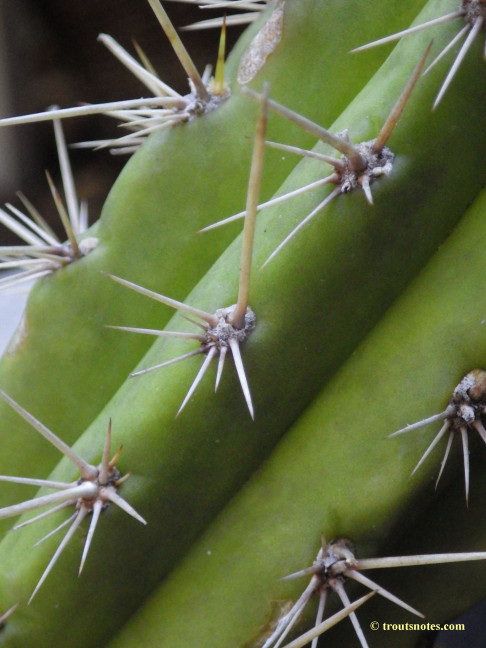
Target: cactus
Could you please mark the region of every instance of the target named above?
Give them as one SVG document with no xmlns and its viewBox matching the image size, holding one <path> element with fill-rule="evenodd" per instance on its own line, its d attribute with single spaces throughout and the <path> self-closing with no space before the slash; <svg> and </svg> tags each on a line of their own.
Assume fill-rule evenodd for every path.
<svg viewBox="0 0 486 648">
<path fill-rule="evenodd" d="M 484 596 L 484 564 L 449 566 L 440 563 L 484 558 L 476 492 L 481 492 L 481 445 L 469 430 L 484 438 L 484 291 L 482 286 L 486 167 L 483 151 L 486 134 L 484 67 L 477 34 L 484 26 L 482 1 L 413 0 L 394 8 L 360 0 L 277 0 L 257 15 L 229 56 L 224 76 L 231 95 L 208 113 L 185 119 L 151 134 L 128 162 L 107 199 L 100 218 L 84 235 L 99 240 L 94 250 L 38 280 L 30 296 L 23 324 L 0 364 L 2 450 L 0 454 L 0 518 L 7 531 L 10 515 L 23 514 L 0 542 L 0 612 L 20 603 L 3 623 L 0 646 L 82 646 L 120 648 L 135 645 L 222 647 L 320 644 L 326 591 L 337 593 L 348 614 L 358 635 L 348 636 L 344 620 L 321 639 L 331 645 L 415 645 L 418 632 L 370 632 L 370 620 L 402 619 L 385 598 L 358 599 L 363 590 L 342 585 L 343 579 L 358 581 L 427 618 L 443 624 Z M 470 39 L 443 85 L 445 59 L 421 76 L 422 65 L 445 49 L 457 30 L 452 19 L 434 21 L 447 13 L 467 22 Z M 443 419 L 441 433 L 461 436 L 464 456 L 445 471 L 434 462 L 433 429 L 417 427 Z M 419 10 L 414 24 L 434 22 L 434 43 L 426 29 L 413 29 L 394 48 L 348 53 L 388 33 L 404 31 Z M 360 569 L 426 563 L 430 586 L 419 588 L 419 568 L 401 569 L 399 579 L 361 575 Z M 452 571 L 458 584 L 469 579 L 459 598 L 435 595 Z M 303 568 L 312 584 L 278 579 Z M 201 378 L 217 355 L 216 395 L 210 380 Z M 49 515 L 30 514 L 41 502 L 55 507 Z M 271 613 L 282 597 L 292 601 L 285 611 Z M 443 516 L 449 503 L 462 508 L 459 514 Z M 125 449 L 110 462 L 109 445 Z M 51 534 L 71 522 L 63 540 Z M 244 231 L 238 216 L 247 196 Z M 221 369 L 229 352 L 236 366 Z M 247 136 L 255 132 L 253 160 Z M 207 228 L 223 218 L 236 223 Z M 117 508 L 148 524 L 139 526 Z M 162 9 L 156 0 L 149 0 L 159 17 Z M 321 602 L 316 620 L 313 592 Z M 65 507 L 76 508 L 66 523 Z M 56 448 L 66 456 L 57 466 Z M 338 608 L 329 595 L 330 615 Z M 441 527 L 441 544 L 433 534 Z"/>
<path fill-rule="evenodd" d="M 150 340 L 141 336 L 116 336 L 102 325 L 134 324 L 135 313 L 145 313 L 138 324 L 151 328 L 166 323 L 169 313 L 120 291 L 101 276 L 100 271 L 123 275 L 154 290 L 169 291 L 172 297 L 181 300 L 239 230 L 223 229 L 204 238 L 196 236 L 198 229 L 243 207 L 251 147 L 244 135 L 252 135 L 255 111 L 240 91 L 236 80 L 240 58 L 252 39 L 251 31 L 228 58 L 226 77 L 233 96 L 217 110 L 187 124 L 187 128 L 159 132 L 130 160 L 107 199 L 100 223 L 94 226 L 99 243 L 95 251 L 80 262 L 70 266 L 67 273 L 52 275 L 51 281 L 40 283 L 31 295 L 21 331 L 29 330 L 29 336 L 17 335 L 1 361 L 1 387 L 52 430 L 65 429 L 63 440 L 69 443 L 74 441 L 121 385 L 150 344 Z M 279 45 L 280 57 L 269 58 L 265 77 L 273 84 L 272 96 L 283 101 L 293 80 L 286 72 L 300 32 L 315 33 L 309 53 L 318 68 L 336 54 L 335 48 L 320 42 L 321 29 L 306 7 L 295 5 L 287 12 L 285 33 Z M 290 107 L 297 109 L 305 95 L 309 101 L 309 117 L 332 121 L 372 73 L 374 64 L 384 56 L 380 52 L 377 59 L 361 61 L 357 69 L 338 65 L 339 74 L 327 81 L 331 102 L 322 102 L 316 92 L 317 79 L 302 89 Z M 45 470 L 52 469 L 58 458 L 35 439 L 25 445 L 23 457 L 18 459 L 15 439 L 11 449 L 4 446 L 0 469 L 1 473 L 21 473 L 26 461 L 46 462 Z M 263 178 L 262 197 L 268 196 L 277 189 L 296 160 L 269 159 L 267 154 L 267 170 Z M 267 136 L 278 139 L 288 137 L 288 124 L 272 120 Z M 8 408 L 0 403 L 1 417 L 9 431 L 18 429 L 19 423 Z M 296 128 L 293 132 L 294 144 L 310 145 L 309 135 Z M 180 210 L 180 191 L 174 191 L 174 170 L 186 195 L 184 209 Z M 228 179 L 227 151 L 232 150 L 231 191 L 224 190 Z M 5 488 L 2 503 L 8 503 L 14 495 L 13 489 Z M 49 394 L 56 392 L 59 404 L 54 409 L 49 403 Z M 308 66 L 306 59 L 299 57 L 300 77 Z M 377 35 L 377 28 L 370 19 L 367 33 Z M 82 400 L 86 405 L 73 418 L 72 413 Z M 179 259 L 185 255 L 192 263 L 180 266 Z M 97 364 L 105 364 L 104 372 L 92 371 Z M 329 7 L 332 16 L 338 13 L 339 5 Z M 191 192 L 186 191 L 187 177 L 191 179 Z M 342 44 L 341 57 L 347 56 L 347 48 Z M 28 427 L 21 425 L 21 434 L 28 434 Z M 352 85 L 348 89 L 343 82 L 347 77 Z M 135 219 L 133 207 L 140 202 Z M 359 16 L 364 18 L 366 11 L 359 9 Z M 207 204 L 208 212 L 201 209 L 201 204 Z M 161 272 L 161 254 L 165 258 Z"/>
</svg>

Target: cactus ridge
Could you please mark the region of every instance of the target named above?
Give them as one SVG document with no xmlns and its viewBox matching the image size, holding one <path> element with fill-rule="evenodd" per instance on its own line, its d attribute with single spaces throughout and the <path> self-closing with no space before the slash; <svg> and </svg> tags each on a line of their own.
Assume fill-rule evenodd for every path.
<svg viewBox="0 0 486 648">
<path fill-rule="evenodd" d="M 36 486 L 54 491 L 48 495 L 41 494 L 15 505 L 0 508 L 0 520 L 48 506 L 49 510 L 17 524 L 14 530 L 73 506 L 73 514 L 48 533 L 36 545 L 48 539 L 64 527 L 69 528 L 42 573 L 29 599 L 29 604 L 63 554 L 63 561 L 68 561 L 67 543 L 79 535 L 80 527 L 88 515 L 92 516 L 86 536 L 79 569 L 82 572 L 91 546 L 90 565 L 94 565 L 89 575 L 85 573 L 85 592 L 93 589 L 93 584 L 102 581 L 107 597 L 99 602 L 97 610 L 113 609 L 113 618 L 105 618 L 93 632 L 90 646 L 106 645 L 116 629 L 120 627 L 126 610 L 130 615 L 140 605 L 142 616 L 149 619 L 148 633 L 159 626 L 159 618 L 152 619 L 157 597 L 147 598 L 151 587 L 166 576 L 194 540 L 194 552 L 205 551 L 205 540 L 196 537 L 221 509 L 238 487 L 265 457 L 264 451 L 254 452 L 252 437 L 270 422 L 267 438 L 261 440 L 269 449 L 284 434 L 292 442 L 295 433 L 307 429 L 310 438 L 320 437 L 316 430 L 317 423 L 326 427 L 332 418 L 326 415 L 326 397 L 333 398 L 334 385 L 339 384 L 340 375 L 327 382 L 337 368 L 325 353 L 331 356 L 337 346 L 337 355 L 345 372 L 348 366 L 354 368 L 353 359 L 345 360 L 397 295 L 396 286 L 404 288 L 412 273 L 399 280 L 393 274 L 401 271 L 399 261 L 408 262 L 408 257 L 417 249 L 417 261 L 413 260 L 418 271 L 428 255 L 419 249 L 423 239 L 430 248 L 430 257 L 446 234 L 448 217 L 452 228 L 484 180 L 484 168 L 475 169 L 473 180 L 468 184 L 462 200 L 450 207 L 451 214 L 434 213 L 440 211 L 440 201 L 434 203 L 435 211 L 421 232 L 415 216 L 404 214 L 403 231 L 411 224 L 417 231 L 415 239 L 407 238 L 405 231 L 400 232 L 401 225 L 398 214 L 403 203 L 410 210 L 425 209 L 427 196 L 420 173 L 409 160 L 415 153 L 411 146 L 408 157 L 398 147 L 396 156 L 386 145 L 421 74 L 431 46 L 422 55 L 397 102 L 383 122 L 376 138 L 362 140 L 358 145 L 351 142 L 346 130 L 335 135 L 320 126 L 318 122 L 306 118 L 269 97 L 269 86 L 264 82 L 261 95 L 248 87 L 242 91 L 258 100 L 261 108 L 257 120 L 245 211 L 204 229 L 212 228 L 245 215 L 242 239 L 237 238 L 184 302 L 144 287 L 146 284 L 121 278 L 117 270 L 123 268 L 123 259 L 117 269 L 110 264 L 103 268 L 103 255 L 97 258 L 96 277 L 99 279 L 99 270 L 105 277 L 133 292 L 176 309 L 198 327 L 197 333 L 146 326 L 145 329 L 97 320 L 96 327 L 167 338 L 159 344 L 156 341 L 144 360 L 129 376 L 140 376 L 197 355 L 206 356 L 177 411 L 171 412 L 174 396 L 179 396 L 180 384 L 172 378 L 169 370 L 164 373 L 170 377 L 158 379 L 153 376 L 144 381 L 126 381 L 106 407 L 113 408 L 117 417 L 124 413 L 129 413 L 121 424 L 138 440 L 134 455 L 139 478 L 129 481 L 129 491 L 138 509 L 155 523 L 146 529 L 147 535 L 140 543 L 122 533 L 120 539 L 112 528 L 106 532 L 105 541 L 94 549 L 93 538 L 101 514 L 111 503 L 145 525 L 146 521 L 117 491 L 129 475 L 123 477 L 116 467 L 121 449 L 110 459 L 111 417 L 99 464 L 88 462 L 83 451 L 75 450 L 4 391 L 0 390 L 0 397 L 80 471 L 81 476 L 75 481 L 0 475 L 0 481 L 23 486 Z M 389 448 L 377 449 L 373 433 L 363 432 L 352 441 L 347 435 L 361 424 L 366 428 L 373 417 L 368 411 L 377 406 L 369 401 L 348 426 L 348 401 L 345 408 L 336 398 L 340 426 L 346 422 L 346 438 L 342 440 L 338 451 L 335 439 L 327 437 L 324 455 L 319 454 L 319 477 L 312 485 L 326 491 L 317 516 L 308 514 L 306 499 L 299 492 L 300 511 L 296 511 L 291 497 L 284 501 L 291 514 L 282 516 L 279 491 L 291 486 L 287 461 L 281 474 L 277 496 L 270 487 L 259 503 L 252 502 L 241 520 L 251 522 L 260 506 L 278 506 L 279 518 L 271 516 L 261 537 L 251 537 L 262 521 L 243 530 L 249 556 L 264 535 L 268 550 L 268 564 L 262 565 L 263 594 L 254 598 L 260 602 L 263 597 L 268 604 L 269 575 L 280 560 L 278 546 L 294 533 L 294 528 L 311 521 L 312 533 L 305 537 L 300 532 L 297 543 L 289 548 L 301 556 L 313 533 L 324 520 L 336 529 L 346 519 L 344 532 L 348 534 L 348 529 L 371 528 L 366 533 L 373 534 L 373 540 L 368 540 L 375 547 L 381 536 L 395 533 L 393 526 L 399 513 L 412 496 L 412 490 L 403 478 L 415 448 L 412 444 L 396 457 L 393 479 L 390 479 L 390 467 L 386 463 L 392 454 L 391 444 L 382 443 Z M 356 559 L 353 543 L 342 535 L 327 543 L 323 536 L 319 553 L 311 566 L 287 576 L 283 581 L 310 575 L 310 582 L 287 613 L 283 614 L 273 631 L 259 641 L 263 648 L 300 648 L 308 643 L 317 648 L 320 635 L 347 615 L 349 617 L 361 647 L 369 647 L 355 610 L 376 593 L 413 614 L 423 617 L 422 613 L 361 573 L 365 569 L 459 562 L 486 559 L 486 552 L 405 555 L 386 558 Z M 80 143 L 78 146 L 114 147 L 116 152 L 133 153 L 142 143 L 148 146 L 141 151 L 143 157 L 145 149 L 159 152 L 153 143 L 160 134 L 146 142 L 148 135 L 176 124 L 186 124 L 196 117 L 211 111 L 229 96 L 223 73 L 225 20 L 222 21 L 222 43 L 219 51 L 219 62 L 213 81 L 208 69 L 200 76 L 159 1 L 148 0 L 189 77 L 191 93 L 182 97 L 159 80 L 144 52 L 136 45 L 141 64 L 109 37 L 101 34 L 100 39 L 154 94 L 154 102 L 104 106 L 103 112 L 119 119 L 131 132 L 123 138 Z M 361 259 L 343 270 L 342 293 L 337 296 L 346 304 L 346 300 L 353 301 L 351 342 L 343 346 L 341 338 L 346 339 L 346 326 L 326 326 L 341 306 L 330 304 L 325 286 L 317 299 L 301 297 L 300 293 L 312 293 L 312 285 L 297 286 L 288 264 L 295 262 L 287 251 L 264 274 L 271 278 L 267 284 L 259 276 L 251 282 L 253 304 L 259 320 L 249 305 L 254 246 L 258 248 L 258 258 L 263 258 L 281 237 L 277 237 L 281 230 L 275 208 L 297 195 L 304 195 L 318 187 L 327 194 L 302 218 L 302 208 L 295 211 L 298 223 L 266 259 L 264 266 L 319 212 L 341 194 L 362 188 L 368 203 L 374 204 L 370 186 L 380 176 L 392 175 L 389 182 L 382 182 L 375 196 L 375 215 L 370 216 L 370 226 L 358 225 L 357 219 L 365 214 L 355 206 L 358 204 L 353 198 L 342 200 L 338 208 L 336 200 L 331 209 L 341 216 L 339 224 L 324 224 L 321 230 L 327 234 L 321 248 L 307 237 L 300 249 L 304 260 L 309 257 L 309 268 L 316 269 L 315 285 L 329 281 L 333 263 L 311 265 L 311 253 L 317 251 L 324 257 L 331 255 L 337 265 L 344 259 Z M 0 212 L 0 219 L 29 244 L 0 250 L 0 268 L 14 267 L 12 263 L 24 270 L 15 281 L 40 277 L 84 256 L 99 243 L 97 239 L 82 239 L 87 223 L 84 210 L 79 208 L 64 143 L 59 118 L 87 113 L 57 110 L 49 112 L 49 119 L 53 119 L 67 204 L 66 209 L 49 176 L 50 190 L 69 239 L 67 243 L 54 246 L 54 238 L 24 198 L 29 217 L 9 206 L 18 222 L 5 212 Z M 411 473 L 414 474 L 447 432 L 450 434 L 436 484 L 439 482 L 450 452 L 454 433 L 461 434 L 466 502 L 469 497 L 469 431 L 474 430 L 486 442 L 486 430 L 483 420 L 486 410 L 484 370 L 469 371 L 454 390 L 449 404 L 439 413 L 404 427 L 389 436 L 395 436 L 441 420 L 442 427 Z M 259 204 L 265 146 L 332 165 L 332 174 L 287 191 L 273 199 Z M 432 107 L 439 105 L 486 19 L 486 2 L 484 0 L 463 0 L 459 10 L 359 48 L 354 52 L 457 18 L 465 19 L 466 25 L 441 51 L 427 70 L 434 66 L 462 36 L 466 37 Z M 75 647 L 85 640 L 85 629 L 82 626 L 89 614 L 90 600 L 77 587 L 62 577 L 59 566 L 48 580 L 56 592 L 54 583 L 58 582 L 60 605 L 63 613 L 55 618 L 50 602 L 44 602 L 42 645 L 60 641 L 59 632 L 67 610 L 76 610 L 78 619 L 71 618 L 73 626 L 77 623 L 70 637 Z M 224 389 L 225 400 L 213 407 L 202 397 L 175 422 L 176 418 L 189 402 L 213 359 L 218 358 L 215 389 L 219 386 L 228 349 L 233 357 L 240 388 L 252 419 L 254 419 L 254 405 L 245 366 L 248 368 L 257 406 L 265 404 L 269 410 L 262 411 L 262 421 L 249 421 L 245 408 L 242 413 L 226 385 Z M 267 109 L 269 108 L 317 138 L 327 146 L 335 147 L 341 158 L 291 144 L 266 141 Z M 0 555 L 3 561 L 0 587 L 2 597 L 10 595 L 10 584 L 18 578 L 14 589 L 20 591 L 31 581 L 31 566 L 17 565 L 22 543 L 17 548 L 8 536 L 0 543 Z M 228 640 L 227 627 L 239 624 L 229 618 L 232 613 L 232 600 L 220 611 L 220 619 L 211 631 L 212 618 L 208 615 L 201 630 L 200 647 L 229 645 L 236 635 L 240 644 L 241 634 L 231 629 Z M 214 301 L 215 297 L 228 296 L 232 288 L 226 277 L 238 262 L 234 261 L 241 242 L 241 261 L 239 267 L 238 299 L 230 306 L 204 311 L 191 305 L 193 295 L 202 295 Z M 27 641 L 38 631 L 32 621 L 37 613 L 23 612 L 20 620 L 8 624 L 4 634 L 0 634 L 0 645 L 19 647 L 18 641 Z M 134 593 L 118 592 L 115 583 L 121 583 L 121 575 L 113 574 L 113 579 L 103 577 L 103 569 L 113 570 L 112 538 L 127 561 L 127 573 Z M 282 645 L 293 630 L 311 598 L 320 598 L 314 627 L 285 646 Z M 364 502 L 367 513 L 372 505 L 379 509 L 376 526 L 372 526 L 368 519 L 364 522 L 355 505 L 353 489 L 360 488 L 364 499 L 380 494 L 380 487 L 388 486 L 373 503 Z M 217 561 L 227 559 L 225 547 L 213 557 L 218 574 L 210 581 L 200 609 L 206 608 L 217 590 L 222 572 L 227 580 L 228 569 Z M 204 436 L 213 423 L 218 435 L 221 428 L 229 436 L 223 440 L 223 445 L 232 438 L 233 446 L 226 449 L 226 455 L 204 447 L 215 440 Z M 93 439 L 99 439 L 99 421 L 106 420 L 106 410 L 96 418 L 80 439 L 80 447 L 94 452 Z M 264 42 L 257 45 L 263 50 L 258 73 L 278 57 L 280 36 L 285 34 L 285 24 L 268 52 Z M 371 123 L 361 128 L 372 132 L 378 109 L 383 113 L 383 105 L 376 99 L 377 112 L 369 108 L 373 103 L 364 93 L 362 121 Z M 198 342 L 200 347 L 176 357 L 166 356 L 171 353 L 171 338 Z M 247 19 L 259 12 L 264 3 L 240 1 L 226 3 L 203 1 L 203 4 L 219 6 L 225 3 L 250 12 Z M 324 612 L 329 592 L 335 591 L 344 609 L 324 621 Z M 351 602 L 344 584 L 352 580 L 372 591 L 366 596 Z M 389 214 L 389 222 L 376 224 L 376 214 L 385 215 L 387 207 L 379 204 L 383 196 L 397 203 L 397 213 Z M 163 584 L 166 592 L 193 559 L 192 550 Z M 272 374 L 282 370 L 282 384 L 286 397 L 281 404 L 274 403 L 278 390 L 271 385 Z M 246 554 L 235 560 L 238 542 L 229 543 L 229 558 L 235 573 L 245 564 Z M 395 263 L 377 265 L 374 273 L 366 274 L 371 257 L 381 258 L 385 254 L 398 257 Z M 282 313 L 286 299 L 298 316 L 293 318 L 295 340 L 289 340 L 290 326 Z M 261 477 L 260 485 L 277 465 L 281 445 L 256 477 Z M 195 484 L 209 484 L 201 506 L 202 514 L 195 514 Z M 383 290 L 366 285 L 370 277 L 378 282 L 381 266 L 389 272 L 392 289 L 383 277 Z M 176 588 L 175 596 L 167 598 L 167 609 L 177 619 L 177 597 L 188 586 L 187 578 L 182 587 Z M 435 139 L 427 133 L 409 133 L 418 148 Z M 411 127 L 426 130 L 428 120 L 416 109 L 416 122 L 405 121 Z M 364 465 L 361 457 L 356 456 L 363 450 L 368 451 L 376 469 L 376 476 Z M 399 244 L 389 246 L 379 237 L 392 231 L 396 239 L 404 238 L 403 249 Z M 231 519 L 232 506 L 220 511 L 226 533 L 231 537 L 232 526 L 225 521 Z M 252 499 L 252 482 L 243 488 L 236 506 L 244 504 L 247 491 Z M 297 325 L 304 323 L 316 324 L 312 339 L 309 331 L 297 331 Z M 353 283 L 357 269 L 362 271 L 365 285 L 358 289 Z M 260 220 L 256 229 L 256 214 L 265 207 L 274 208 L 270 214 Z M 312 460 L 317 459 L 318 451 L 310 460 L 301 476 L 303 482 L 313 470 Z M 455 165 L 451 153 L 440 150 L 439 144 L 437 157 Z M 368 301 L 377 300 L 375 320 L 364 293 L 373 293 Z M 289 183 L 306 174 L 305 159 Z M 356 385 L 349 403 L 355 395 L 361 396 L 369 385 Z M 432 175 L 443 176 L 440 162 L 434 159 Z M 125 632 L 121 631 L 114 638 L 115 645 L 124 646 Z M 161 634 L 161 644 L 172 641 L 169 629 Z M 174 430 L 182 431 L 185 437 L 178 442 L 172 440 Z M 208 527 L 208 535 L 216 528 L 215 547 L 218 543 L 218 522 Z M 360 123 L 358 107 L 351 107 L 351 117 Z M 236 477 L 226 465 L 238 455 L 238 464 L 233 466 Z M 186 377 L 186 364 L 171 375 Z M 422 483 L 415 486 L 417 494 L 425 491 L 426 475 Z M 158 356 L 171 358 L 151 365 L 150 360 Z M 254 39 L 242 58 L 248 57 L 255 47 Z M 376 400 L 387 390 L 383 386 L 377 386 Z M 195 584 L 204 570 L 192 570 Z M 463 105 L 460 91 L 453 96 L 459 106 Z M 17 607 L 12 608 L 0 618 L 0 625 Z M 303 459 L 294 455 L 291 471 Z M 174 551 L 166 546 L 172 541 L 181 543 Z M 105 217 L 97 232 L 110 227 Z M 273 5 L 283 12 L 285 3 L 280 0 Z M 248 584 L 253 577 L 254 564 L 248 569 Z M 383 81 L 379 76 L 373 91 L 379 90 Z M 252 618 L 253 612 L 248 613 L 252 622 L 261 615 L 261 609 Z M 142 387 L 134 386 L 145 382 L 148 385 L 145 395 Z M 402 145 L 407 136 L 396 132 Z M 116 221 L 112 231 L 124 229 Z M 189 638 L 192 619 L 186 620 Z M 389 419 L 391 409 L 383 412 L 383 418 Z M 240 348 L 244 342 L 245 366 Z M 363 487 L 363 475 L 371 476 Z M 340 312 L 350 315 L 345 304 Z M 139 615 L 134 615 L 132 621 L 137 626 Z M 5 123 L 21 123 L 19 120 L 5 120 Z M 337 334 L 327 339 L 327 330 Z M 245 440 L 236 440 L 235 430 Z M 147 565 L 137 561 L 142 554 Z M 66 603 L 65 591 L 73 598 Z M 348 464 L 342 461 L 343 447 Z M 329 488 L 333 474 L 338 478 Z M 147 200 L 149 212 L 155 206 Z M 96 319 L 100 311 L 89 312 Z M 335 185 L 328 193 L 326 184 Z M 97 107 L 89 107 L 88 111 L 99 111 Z M 138 507 L 141 502 L 149 514 Z M 315 396 L 320 388 L 324 389 L 319 397 Z M 396 224 L 395 230 L 389 225 L 392 220 Z M 209 25 L 191 25 L 190 29 Z M 272 290 L 280 293 L 272 299 Z M 214 484 L 207 479 L 210 471 Z M 247 614 L 246 604 L 240 614 Z M 205 639 L 214 632 L 207 645 Z M 333 227 L 339 233 L 333 238 Z M 141 637 L 138 645 L 145 646 Z M 201 588 L 194 586 L 200 596 Z M 315 386 L 303 384 L 313 381 Z M 294 397 L 296 404 L 288 404 Z M 474 145 L 467 144 L 470 152 Z M 213 120 L 216 129 L 219 121 Z M 230 192 L 231 184 L 224 189 Z M 157 223 L 158 228 L 167 223 Z M 165 271 L 160 263 L 160 273 Z M 93 375 L 99 368 L 92 368 Z M 256 37 L 262 39 L 262 31 Z M 427 90 L 421 95 L 428 97 Z"/>
<path fill-rule="evenodd" d="M 394 154 L 386 145 L 409 99 L 422 71 L 431 48 L 430 44 L 412 73 L 396 103 L 385 120 L 378 135 L 373 140 L 352 144 L 347 130 L 335 135 L 316 123 L 272 100 L 268 100 L 268 106 L 273 110 L 318 138 L 322 142 L 329 145 L 342 154 L 341 158 L 332 157 L 313 151 L 270 141 L 264 142 L 270 147 L 287 152 L 296 153 L 302 156 L 317 159 L 332 166 L 334 170 L 329 176 L 257 206 L 258 211 L 266 207 L 274 206 L 288 199 L 327 184 L 334 184 L 335 188 L 293 229 L 269 256 L 262 267 L 271 261 L 315 215 L 319 213 L 339 195 L 348 193 L 358 188 L 362 189 L 369 204 L 374 204 L 371 189 L 372 183 L 381 176 L 390 174 L 393 168 Z M 207 231 L 236 220 L 245 213 L 242 212 L 206 227 L 201 231 Z M 244 92 L 254 99 L 261 101 L 261 96 L 247 87 L 243 87 Z"/>
</svg>

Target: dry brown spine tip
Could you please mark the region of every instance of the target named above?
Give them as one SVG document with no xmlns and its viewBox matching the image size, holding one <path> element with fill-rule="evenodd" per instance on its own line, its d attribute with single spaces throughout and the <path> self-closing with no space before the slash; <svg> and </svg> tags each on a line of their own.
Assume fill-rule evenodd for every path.
<svg viewBox="0 0 486 648">
<path fill-rule="evenodd" d="M 134 333 L 150 334 L 162 337 L 193 339 L 200 341 L 199 348 L 172 359 L 132 373 L 131 377 L 140 376 L 199 354 L 206 354 L 205 358 L 182 402 L 176 416 L 180 414 L 192 396 L 214 358 L 219 355 L 215 384 L 215 391 L 219 385 L 227 352 L 231 351 L 240 384 L 250 415 L 254 419 L 254 409 L 248 382 L 241 355 L 240 346 L 246 339 L 255 326 L 256 316 L 248 305 L 250 286 L 250 281 L 257 208 L 263 165 L 269 87 L 265 84 L 256 129 L 248 187 L 241 257 L 237 303 L 228 307 L 217 309 L 215 313 L 210 313 L 185 304 L 105 272 L 103 274 L 114 281 L 134 291 L 163 303 L 189 316 L 192 322 L 194 317 L 201 319 L 205 324 L 194 322 L 203 329 L 201 334 L 110 325 L 111 328 Z"/>
</svg>

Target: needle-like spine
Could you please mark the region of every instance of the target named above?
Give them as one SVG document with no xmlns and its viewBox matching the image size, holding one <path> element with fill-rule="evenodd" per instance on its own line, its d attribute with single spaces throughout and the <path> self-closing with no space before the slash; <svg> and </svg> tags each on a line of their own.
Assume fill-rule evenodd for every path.
<svg viewBox="0 0 486 648">
<path fill-rule="evenodd" d="M 103 273 L 110 279 L 129 289 L 174 308 L 185 315 L 203 330 L 201 334 L 112 325 L 106 325 L 110 328 L 133 333 L 147 334 L 163 337 L 179 338 L 199 341 L 199 348 L 167 361 L 133 372 L 132 377 L 144 375 L 150 372 L 200 354 L 206 355 L 177 412 L 177 416 L 183 411 L 208 369 L 213 359 L 219 356 L 215 384 L 215 391 L 219 386 L 226 357 L 229 349 L 232 355 L 242 392 L 250 414 L 254 419 L 254 408 L 241 352 L 240 346 L 255 325 L 255 316 L 249 305 L 250 283 L 258 201 L 263 170 L 269 87 L 265 84 L 261 98 L 259 115 L 257 121 L 249 178 L 239 273 L 238 295 L 236 304 L 210 313 L 157 293 L 120 277 L 107 273 Z M 202 320 L 203 324 L 192 319 Z"/>
<path fill-rule="evenodd" d="M 123 479 L 114 465 L 119 456 L 120 449 L 110 461 L 111 431 L 111 419 L 109 423 L 100 463 L 97 467 L 89 464 L 72 448 L 68 446 L 62 440 L 6 393 L 0 389 L 0 396 L 25 420 L 51 444 L 55 447 L 79 469 L 82 477 L 72 482 L 65 482 L 0 475 L 0 481 L 39 486 L 56 492 L 38 496 L 32 499 L 0 509 L 0 519 L 4 519 L 49 506 L 49 510 L 45 511 L 26 521 L 17 524 L 13 529 L 18 529 L 43 519 L 50 515 L 73 505 L 75 510 L 71 516 L 37 542 L 36 546 L 66 526 L 68 530 L 49 562 L 38 582 L 29 600 L 31 602 L 85 517 L 92 513 L 92 519 L 82 554 L 79 571 L 79 575 L 84 566 L 102 510 L 112 502 L 140 522 L 146 524 L 145 520 L 116 492 Z"/>
</svg>

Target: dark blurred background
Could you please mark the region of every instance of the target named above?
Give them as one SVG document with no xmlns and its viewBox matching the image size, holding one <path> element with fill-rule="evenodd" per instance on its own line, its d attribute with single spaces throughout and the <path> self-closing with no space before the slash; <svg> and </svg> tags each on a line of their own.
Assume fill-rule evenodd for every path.
<svg viewBox="0 0 486 648">
<path fill-rule="evenodd" d="M 99 32 L 108 33 L 134 55 L 132 39 L 136 40 L 146 53 L 162 79 L 183 94 L 189 89 L 185 75 L 147 1 L 143 0 L 33 0 L 0 0 L 0 116 L 4 117 L 42 111 L 51 104 L 68 107 L 84 102 L 94 103 L 142 97 L 151 95 L 97 39 Z M 19 206 L 14 192 L 21 189 L 47 219 L 51 213 L 56 218 L 44 173 L 47 168 L 60 186 L 57 158 L 51 123 L 0 128 L 0 206 L 8 200 Z M 108 191 L 128 158 L 124 156 L 113 156 L 107 151 L 73 150 L 70 155 L 79 198 L 88 200 L 91 223 L 97 218 Z M 102 116 L 63 120 L 67 143 L 117 136 L 120 132 L 114 119 Z M 180 32 L 183 41 L 201 73 L 207 63 L 215 64 L 219 30 Z M 218 14 L 199 10 L 197 6 L 174 2 L 165 2 L 164 6 L 176 27 Z M 228 31 L 229 46 L 236 40 L 243 28 L 233 27 Z M 0 243 L 5 244 L 16 239 L 0 229 Z"/>
</svg>

